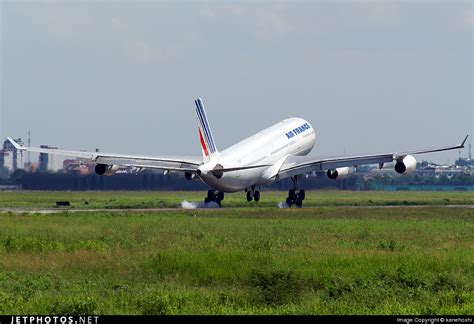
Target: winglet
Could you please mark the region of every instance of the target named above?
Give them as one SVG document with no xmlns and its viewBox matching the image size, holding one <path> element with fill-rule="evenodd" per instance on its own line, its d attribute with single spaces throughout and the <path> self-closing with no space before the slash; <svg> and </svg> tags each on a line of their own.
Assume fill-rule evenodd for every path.
<svg viewBox="0 0 474 324">
<path fill-rule="evenodd" d="M 464 148 L 464 145 L 466 141 L 469 136 L 470 135 L 466 135 L 466 136 L 460 145 L 460 148 Z"/>
<path fill-rule="evenodd" d="M 10 137 L 7 137 L 7 140 L 16 148 L 14 149 L 21 150 L 26 150 L 25 148 L 21 146 Z"/>
</svg>

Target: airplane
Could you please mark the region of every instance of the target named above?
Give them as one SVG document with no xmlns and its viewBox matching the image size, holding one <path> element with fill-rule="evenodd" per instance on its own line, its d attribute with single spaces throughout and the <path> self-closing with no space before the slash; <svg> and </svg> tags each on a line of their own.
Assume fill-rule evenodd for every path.
<svg viewBox="0 0 474 324">
<path fill-rule="evenodd" d="M 217 148 L 201 98 L 196 98 L 195 104 L 198 126 L 199 141 L 202 149 L 202 157 L 166 156 L 143 156 L 96 152 L 69 151 L 19 146 L 11 137 L 7 138 L 18 150 L 77 157 L 92 160 L 95 164 L 95 171 L 98 175 L 107 176 L 113 175 L 123 167 L 133 167 L 137 170 L 154 169 L 184 173 L 185 179 L 205 182 L 210 188 L 204 203 L 217 203 L 220 207 L 225 193 L 244 191 L 247 201 L 260 201 L 260 187 L 288 178 L 292 179 L 292 187 L 285 202 L 290 206 L 302 207 L 306 194 L 304 189 L 299 187 L 299 179 L 309 173 L 324 170 L 330 179 L 341 179 L 347 176 L 352 168 L 362 165 L 378 164 L 381 169 L 385 163 L 395 162 L 395 171 L 400 174 L 408 174 L 415 170 L 417 161 L 412 155 L 459 149 L 463 148 L 468 136 L 459 145 L 423 150 L 325 158 L 308 157 L 316 142 L 316 131 L 309 122 L 301 118 L 289 118 L 271 126 L 221 151 Z"/>
</svg>

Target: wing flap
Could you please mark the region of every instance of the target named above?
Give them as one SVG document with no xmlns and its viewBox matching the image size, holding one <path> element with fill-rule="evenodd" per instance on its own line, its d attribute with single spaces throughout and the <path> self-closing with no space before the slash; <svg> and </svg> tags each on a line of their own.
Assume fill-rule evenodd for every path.
<svg viewBox="0 0 474 324">
<path fill-rule="evenodd" d="M 318 159 L 316 158 L 300 157 L 293 156 L 288 158 L 286 162 L 283 164 L 278 173 L 277 178 L 282 179 L 297 175 L 309 173 L 315 171 L 333 169 L 343 167 L 350 167 L 362 165 L 376 164 L 392 162 L 394 157 L 393 154 L 380 154 L 378 155 L 369 155 L 346 157 L 341 157 Z"/>
<path fill-rule="evenodd" d="M 143 168 L 161 169 L 166 170 L 175 171 L 190 172 L 194 172 L 198 169 L 199 164 L 192 161 L 192 159 L 185 160 L 175 157 L 171 157 L 163 158 L 165 157 L 155 158 L 140 157 L 118 156 L 105 156 L 101 155 L 96 158 L 95 162 L 99 164 L 107 164 L 114 165 L 131 166 Z"/>
</svg>

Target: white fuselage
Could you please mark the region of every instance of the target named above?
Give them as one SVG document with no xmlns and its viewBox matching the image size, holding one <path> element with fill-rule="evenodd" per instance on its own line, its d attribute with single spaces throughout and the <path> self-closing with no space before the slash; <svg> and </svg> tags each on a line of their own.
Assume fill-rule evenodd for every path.
<svg viewBox="0 0 474 324">
<path fill-rule="evenodd" d="M 315 144 L 315 131 L 310 123 L 300 118 L 291 118 L 280 122 L 261 131 L 243 140 L 212 157 L 209 162 L 204 164 L 199 167 L 199 177 L 208 185 L 213 188 L 223 192 L 234 192 L 244 190 L 256 185 L 268 184 L 274 182 L 276 174 L 288 156 L 302 156 L 306 155 L 311 151 Z M 263 166 L 258 168 L 224 172 L 221 177 L 217 177 L 211 171 L 217 168 L 229 169 L 234 168 L 250 167 L 253 166 Z"/>
</svg>

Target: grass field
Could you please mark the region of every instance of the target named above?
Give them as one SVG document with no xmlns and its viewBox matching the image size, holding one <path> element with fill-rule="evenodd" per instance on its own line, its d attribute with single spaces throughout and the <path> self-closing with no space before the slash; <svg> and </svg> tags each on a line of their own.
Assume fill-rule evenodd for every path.
<svg viewBox="0 0 474 324">
<path fill-rule="evenodd" d="M 261 208 L 227 208 L 215 210 L 175 210 L 159 212 L 110 212 L 102 211 L 49 214 L 30 214 L 0 213 L 0 314 L 434 314 L 474 314 L 474 208 L 442 208 L 438 207 L 379 209 L 321 207 L 314 209 Z M 78 204 L 89 201 L 89 207 L 135 207 L 154 203 L 161 196 L 163 206 L 172 206 L 184 199 L 197 200 L 203 193 L 109 193 L 0 193 L 0 206 L 50 206 L 51 202 L 64 198 Z M 335 193 L 315 193 L 313 203 L 364 205 L 370 200 L 380 205 L 404 202 L 441 203 L 445 198 L 458 204 L 469 202 L 473 198 L 463 194 L 414 193 L 373 193 L 343 193 L 342 200 L 338 201 Z M 275 203 L 286 194 L 270 193 L 268 197 Z M 238 195 L 229 197 L 229 203 L 237 204 Z"/>
<path fill-rule="evenodd" d="M 54 207 L 57 201 L 71 201 L 71 208 L 82 209 L 101 208 L 122 208 L 126 209 L 135 208 L 177 208 L 183 200 L 199 202 L 204 200 L 207 192 L 160 192 L 154 191 L 132 192 L 120 191 L 98 192 L 94 191 L 86 192 L 36 191 L 17 191 L 13 192 L 0 192 L 0 207 L 20 207 L 24 208 L 35 207 Z M 362 192 L 342 191 L 308 191 L 304 202 L 304 206 L 343 206 L 406 205 L 474 205 L 474 194 L 470 192 L 389 192 L 377 191 Z M 268 192 L 263 191 L 260 203 L 247 204 L 244 193 L 226 194 L 223 207 L 240 207 L 244 206 L 259 207 L 275 207 L 278 203 L 286 200 L 287 192 L 280 192 L 276 191 Z"/>
</svg>

